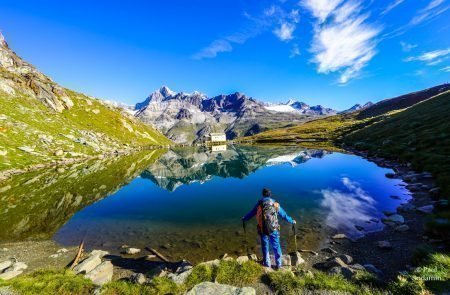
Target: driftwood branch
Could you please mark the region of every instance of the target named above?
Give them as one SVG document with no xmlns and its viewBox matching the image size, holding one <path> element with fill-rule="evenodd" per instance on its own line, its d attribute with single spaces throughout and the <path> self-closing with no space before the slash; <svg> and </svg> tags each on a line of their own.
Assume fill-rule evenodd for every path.
<svg viewBox="0 0 450 295">
<path fill-rule="evenodd" d="M 170 263 L 170 261 L 160 253 L 154 249 L 150 247 L 146 247 L 146 249 L 158 257 L 158 258 L 167 263 Z"/>
<path fill-rule="evenodd" d="M 84 239 L 83 239 L 80 244 L 78 249 L 77 254 L 75 257 L 75 258 L 69 268 L 70 269 L 72 270 L 78 263 L 80 259 L 83 252 L 84 244 Z"/>
</svg>

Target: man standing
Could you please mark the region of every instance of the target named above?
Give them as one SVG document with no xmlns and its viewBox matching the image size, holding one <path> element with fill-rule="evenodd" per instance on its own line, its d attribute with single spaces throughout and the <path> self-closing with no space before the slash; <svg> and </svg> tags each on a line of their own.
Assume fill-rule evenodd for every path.
<svg viewBox="0 0 450 295">
<path fill-rule="evenodd" d="M 263 256 L 263 265 L 267 267 L 271 267 L 269 251 L 269 241 L 274 252 L 277 270 L 282 266 L 282 262 L 281 258 L 282 254 L 281 249 L 279 232 L 280 228 L 278 220 L 278 216 L 292 224 L 296 224 L 295 220 L 288 216 L 281 206 L 271 198 L 271 190 L 264 188 L 262 192 L 263 197 L 258 202 L 252 210 L 242 218 L 243 222 L 247 221 L 256 215 L 258 225 L 257 226 L 258 232 L 261 238 L 261 244 Z"/>
</svg>

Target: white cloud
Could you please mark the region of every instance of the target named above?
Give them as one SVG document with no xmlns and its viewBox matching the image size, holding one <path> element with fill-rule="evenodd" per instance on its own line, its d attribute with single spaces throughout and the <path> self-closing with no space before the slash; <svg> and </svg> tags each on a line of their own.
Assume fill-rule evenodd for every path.
<svg viewBox="0 0 450 295">
<path fill-rule="evenodd" d="M 302 5 L 310 11 L 314 17 L 318 19 L 319 23 L 323 23 L 331 14 L 342 2 L 344 0 L 303 0 Z"/>
<path fill-rule="evenodd" d="M 294 44 L 292 48 L 291 49 L 290 53 L 289 58 L 296 58 L 294 57 L 301 55 L 300 50 L 297 44 Z"/>
<path fill-rule="evenodd" d="M 381 13 L 381 15 L 387 14 L 388 13 L 393 9 L 404 2 L 406 0 L 395 0 L 389 4 Z"/>
<path fill-rule="evenodd" d="M 282 23 L 279 28 L 274 29 L 273 32 L 281 41 L 288 41 L 292 39 L 293 39 L 293 33 L 295 29 L 295 26 L 296 25 L 285 22 L 286 23 Z"/>
<path fill-rule="evenodd" d="M 410 51 L 418 46 L 417 44 L 412 44 L 401 41 L 400 43 L 402 50 L 402 51 L 406 52 L 410 52 Z"/>
<path fill-rule="evenodd" d="M 347 84 L 352 79 L 358 77 L 363 68 L 376 55 L 376 43 L 375 39 L 381 29 L 366 23 L 368 15 L 361 14 L 361 6 L 359 1 L 349 1 L 336 8 L 339 3 L 335 0 L 323 0 L 319 1 L 305 0 L 303 5 L 310 8 L 313 15 L 318 15 L 318 22 L 315 26 L 311 51 L 314 55 L 312 61 L 318 65 L 317 72 L 327 74 L 333 72 L 340 72 L 339 84 Z M 323 7 L 331 7 L 335 7 L 334 13 L 323 11 Z M 316 7 L 312 4 L 321 2 Z"/>
<path fill-rule="evenodd" d="M 418 56 L 412 56 L 405 59 L 404 61 L 408 62 L 415 61 L 420 61 L 426 63 L 426 64 L 431 66 L 436 65 L 440 63 L 449 57 L 450 52 L 450 48 L 445 49 L 437 50 L 426 52 Z"/>
<path fill-rule="evenodd" d="M 450 72 L 450 66 L 446 66 L 446 67 L 439 69 L 442 71 L 446 72 Z"/>
<path fill-rule="evenodd" d="M 192 57 L 195 59 L 213 58 L 216 57 L 218 53 L 227 52 L 228 52 L 232 51 L 232 47 L 230 43 L 226 40 L 215 40 L 207 47 L 203 49 Z"/>
<path fill-rule="evenodd" d="M 441 14 L 450 8 L 449 7 L 449 6 L 442 7 L 442 4 L 446 1 L 444 0 L 431 0 L 428 5 L 424 8 L 418 11 L 418 13 L 411 19 L 410 24 L 411 25 L 417 25 L 428 20 L 433 18 Z"/>
<path fill-rule="evenodd" d="M 360 237 L 362 234 L 355 229 L 355 225 L 366 225 L 368 220 L 374 217 L 377 213 L 375 206 L 375 200 L 365 191 L 361 187 L 361 185 L 345 177 L 340 179 L 347 190 L 337 190 L 325 189 L 321 191 L 323 198 L 321 205 L 327 212 L 327 216 L 325 220 L 326 224 L 331 227 L 343 232 L 354 238 Z"/>
</svg>

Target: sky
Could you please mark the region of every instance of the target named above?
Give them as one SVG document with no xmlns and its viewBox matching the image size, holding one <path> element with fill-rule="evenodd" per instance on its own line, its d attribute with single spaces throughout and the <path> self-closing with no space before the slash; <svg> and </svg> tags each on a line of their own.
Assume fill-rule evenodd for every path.
<svg viewBox="0 0 450 295">
<path fill-rule="evenodd" d="M 373 102 L 448 82 L 450 77 L 450 0 L 218 0 L 104 1 L 0 0 L 0 29 L 13 50 L 61 85 L 96 97 L 132 104 L 143 100 L 163 84 L 174 90 L 187 92 L 200 91 L 210 96 L 239 92 L 267 102 L 283 102 L 292 99 L 339 109 L 346 109 L 357 103 Z"/>
</svg>

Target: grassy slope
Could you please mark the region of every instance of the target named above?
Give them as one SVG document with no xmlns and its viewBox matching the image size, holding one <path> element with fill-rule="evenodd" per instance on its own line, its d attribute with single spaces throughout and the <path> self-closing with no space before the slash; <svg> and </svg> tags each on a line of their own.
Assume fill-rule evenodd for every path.
<svg viewBox="0 0 450 295">
<path fill-rule="evenodd" d="M 34 98 L 19 94 L 12 96 L 0 91 L 0 118 L 3 114 L 3 120 L 0 120 L 0 152 L 7 152 L 6 156 L 0 154 L 0 171 L 15 168 L 22 168 L 34 164 L 48 162 L 61 157 L 54 157 L 55 151 L 60 149 L 69 152 L 86 155 L 92 155 L 141 146 L 162 145 L 170 144 L 170 141 L 157 131 L 130 116 L 125 115 L 117 108 L 105 104 L 98 100 L 67 90 L 70 97 L 75 105 L 69 110 L 65 110 L 61 113 L 54 112 Z M 24 146 L 34 148 L 34 153 L 23 152 L 17 148 Z M 74 154 L 65 153 L 65 157 L 73 157 Z"/>
<path fill-rule="evenodd" d="M 437 179 L 440 186 L 446 194 L 450 194 L 450 124 L 448 119 L 450 112 L 450 92 L 447 92 L 417 104 L 401 112 L 396 113 L 381 121 L 367 126 L 345 136 L 343 140 L 345 143 L 353 145 L 360 149 L 365 149 L 372 153 L 376 154 L 383 157 L 391 158 L 395 157 L 405 161 L 411 162 L 416 169 L 422 169 L 433 173 Z"/>
</svg>

